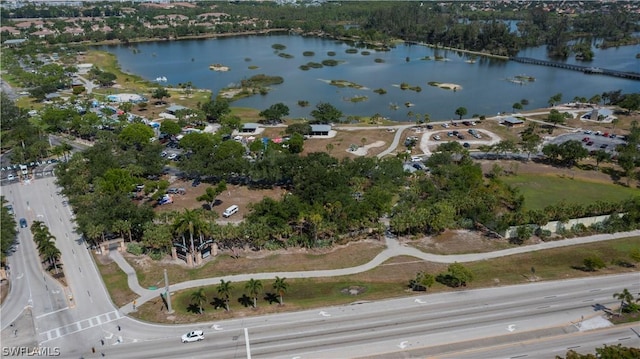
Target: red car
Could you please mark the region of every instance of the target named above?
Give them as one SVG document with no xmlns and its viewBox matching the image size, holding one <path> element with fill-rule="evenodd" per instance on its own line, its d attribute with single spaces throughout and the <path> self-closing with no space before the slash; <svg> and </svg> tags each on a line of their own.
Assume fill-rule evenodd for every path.
<svg viewBox="0 0 640 359">
<path fill-rule="evenodd" d="M 590 140 L 590 138 L 588 137 L 584 137 L 582 140 L 582 142 L 589 142 Z"/>
<path fill-rule="evenodd" d="M 588 146 L 592 146 L 593 145 L 593 141 L 590 141 L 585 144 Z"/>
</svg>

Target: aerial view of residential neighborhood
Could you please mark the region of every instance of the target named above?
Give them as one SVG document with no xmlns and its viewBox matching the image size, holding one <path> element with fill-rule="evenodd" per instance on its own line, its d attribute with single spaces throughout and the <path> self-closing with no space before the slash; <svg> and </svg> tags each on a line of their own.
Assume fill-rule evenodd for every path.
<svg viewBox="0 0 640 359">
<path fill-rule="evenodd" d="M 640 358 L 640 1 L 587 1 L 390 1 L 277 0 L 273 1 L 106 1 L 2 0 L 0 8 L 0 356 L 70 358 L 448 358 L 500 358 L 601 359 Z"/>
</svg>

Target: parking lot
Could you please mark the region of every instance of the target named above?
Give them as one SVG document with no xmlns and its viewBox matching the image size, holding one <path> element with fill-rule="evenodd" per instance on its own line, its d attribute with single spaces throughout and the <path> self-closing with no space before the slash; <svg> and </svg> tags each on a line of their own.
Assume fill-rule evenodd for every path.
<svg viewBox="0 0 640 359">
<path fill-rule="evenodd" d="M 614 138 L 601 134 L 580 132 L 561 135 L 549 141 L 549 143 L 560 144 L 571 140 L 580 141 L 587 150 L 594 151 L 601 149 L 615 155 L 617 146 L 625 143 L 625 141 L 618 136 Z"/>
</svg>

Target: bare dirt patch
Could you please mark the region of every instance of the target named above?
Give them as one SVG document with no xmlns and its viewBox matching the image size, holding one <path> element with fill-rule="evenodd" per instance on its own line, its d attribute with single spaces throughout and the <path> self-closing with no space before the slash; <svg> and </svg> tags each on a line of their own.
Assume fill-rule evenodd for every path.
<svg viewBox="0 0 640 359">
<path fill-rule="evenodd" d="M 260 202 L 264 197 L 269 197 L 277 200 L 286 192 L 282 189 L 277 187 L 272 189 L 251 189 L 245 186 L 227 185 L 228 190 L 220 194 L 217 198 L 212 210 L 217 213 L 219 219 L 224 220 L 222 213 L 225 209 L 234 204 L 239 206 L 239 212 L 228 219 L 236 222 L 246 216 L 249 212 L 249 208 L 250 204 Z M 196 198 L 200 196 L 206 192 L 206 188 L 213 185 L 206 183 L 202 183 L 196 187 L 192 187 L 190 182 L 177 180 L 171 183 L 171 187 L 186 188 L 186 195 L 173 195 L 174 203 L 156 207 L 155 211 L 159 213 L 187 209 L 191 209 L 208 207 L 206 203 L 197 201 Z"/>
<path fill-rule="evenodd" d="M 303 153 L 304 155 L 315 152 L 327 152 L 332 156 L 341 159 L 346 157 L 353 158 L 360 157 L 357 153 L 347 151 L 352 144 L 359 147 L 368 146 L 367 156 L 372 157 L 377 155 L 383 151 L 392 143 L 395 133 L 384 129 L 377 129 L 348 130 L 336 128 L 336 136 L 332 138 L 311 138 L 305 141 Z M 371 145 L 384 141 L 384 145 L 375 147 Z"/>
<path fill-rule="evenodd" d="M 499 239 L 489 238 L 480 232 L 465 230 L 447 230 L 436 236 L 428 236 L 417 238 L 400 238 L 402 242 L 428 253 L 440 254 L 444 255 L 453 254 L 461 254 L 487 252 L 505 249 L 513 247 L 506 239 Z"/>
</svg>

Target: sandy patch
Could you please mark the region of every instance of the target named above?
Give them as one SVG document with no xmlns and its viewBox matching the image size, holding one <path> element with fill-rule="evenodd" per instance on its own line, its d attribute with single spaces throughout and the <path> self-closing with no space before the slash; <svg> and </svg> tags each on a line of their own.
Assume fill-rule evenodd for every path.
<svg viewBox="0 0 640 359">
<path fill-rule="evenodd" d="M 493 145 L 501 141 L 501 137 L 490 131 L 476 128 L 476 131 L 482 134 L 483 138 L 481 139 L 469 138 L 470 134 L 464 133 L 466 139 L 462 140 L 459 140 L 455 137 L 448 137 L 447 132 L 453 131 L 449 129 L 426 131 L 422 136 L 419 147 L 425 155 L 431 155 L 431 148 L 436 148 L 439 144 L 450 141 L 456 141 L 462 143 L 466 142 L 472 145 Z M 433 135 L 438 134 L 443 138 L 440 142 L 433 139 Z"/>
<path fill-rule="evenodd" d="M 369 149 L 372 148 L 384 146 L 385 142 L 383 141 L 375 141 L 377 142 L 360 147 L 356 150 L 351 152 L 348 148 L 346 151 L 359 156 L 363 156 L 367 155 Z"/>
<path fill-rule="evenodd" d="M 462 89 L 462 86 L 457 84 L 449 83 L 439 83 L 435 86 L 443 89 L 445 89 L 457 91 Z"/>
<path fill-rule="evenodd" d="M 239 94 L 242 90 L 243 89 L 228 89 L 220 92 L 220 96 L 223 98 L 225 98 L 230 99 Z"/>
</svg>

